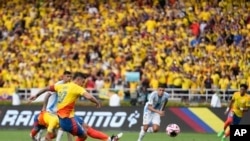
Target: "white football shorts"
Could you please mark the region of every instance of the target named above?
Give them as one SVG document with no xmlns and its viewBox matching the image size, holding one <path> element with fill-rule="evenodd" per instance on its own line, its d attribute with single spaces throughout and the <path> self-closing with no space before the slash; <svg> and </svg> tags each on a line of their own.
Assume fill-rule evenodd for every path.
<svg viewBox="0 0 250 141">
<path fill-rule="evenodd" d="M 159 125 L 160 127 L 161 118 L 160 120 L 160 115 L 157 113 L 144 113 L 143 118 L 143 125 L 148 125 L 152 123 L 153 124 Z"/>
</svg>

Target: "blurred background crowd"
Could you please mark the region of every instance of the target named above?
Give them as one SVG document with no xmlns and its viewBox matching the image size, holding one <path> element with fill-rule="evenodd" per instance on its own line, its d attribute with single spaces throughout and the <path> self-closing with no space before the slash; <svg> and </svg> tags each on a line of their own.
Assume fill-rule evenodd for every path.
<svg viewBox="0 0 250 141">
<path fill-rule="evenodd" d="M 250 0 L 132 0 L 10 0 L 1 0 L 0 5 L 0 87 L 40 88 L 57 81 L 65 70 L 84 72 L 88 77 L 85 88 L 114 88 L 118 89 L 125 88 L 135 89 L 139 86 L 155 89 L 160 86 L 168 88 L 180 88 L 184 90 L 192 89 L 196 93 L 204 93 L 204 89 L 209 89 L 215 87 L 223 90 L 239 88 L 239 84 L 244 83 L 250 85 Z M 141 82 L 125 82 L 125 72 L 140 72 Z"/>
</svg>

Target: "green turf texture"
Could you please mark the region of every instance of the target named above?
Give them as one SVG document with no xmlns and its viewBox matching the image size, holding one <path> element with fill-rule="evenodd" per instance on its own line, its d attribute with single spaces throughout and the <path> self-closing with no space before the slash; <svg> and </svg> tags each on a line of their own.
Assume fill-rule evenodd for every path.
<svg viewBox="0 0 250 141">
<path fill-rule="evenodd" d="M 176 137 L 170 137 L 163 132 L 158 132 L 160 133 L 147 133 L 144 138 L 143 141 L 220 141 L 220 138 L 217 137 L 217 134 L 209 134 L 189 133 L 181 133 Z M 0 128 L 0 141 L 31 141 L 30 137 L 29 136 L 29 130 L 5 130 Z M 123 137 L 118 141 L 137 141 L 138 136 L 139 132 L 124 132 Z M 105 132 L 109 135 L 120 133 L 116 131 L 114 132 Z M 93 139 L 89 137 L 87 140 L 88 141 L 97 141 L 99 140 Z M 64 134 L 63 139 L 62 141 L 67 141 L 66 138 L 66 134 Z M 225 140 L 228 141 L 229 141 L 229 139 Z"/>
</svg>

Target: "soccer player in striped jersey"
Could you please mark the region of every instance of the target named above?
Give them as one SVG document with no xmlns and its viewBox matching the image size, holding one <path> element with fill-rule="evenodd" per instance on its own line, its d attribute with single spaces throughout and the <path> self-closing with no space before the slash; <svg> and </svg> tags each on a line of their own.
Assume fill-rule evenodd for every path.
<svg viewBox="0 0 250 141">
<path fill-rule="evenodd" d="M 148 102 L 146 103 L 144 107 L 143 120 L 143 127 L 140 132 L 139 135 L 138 141 L 142 141 L 143 138 L 149 127 L 150 126 L 152 126 L 152 129 L 154 133 L 158 131 L 160 127 L 161 117 L 165 115 L 164 109 L 168 101 L 169 95 L 165 90 L 164 88 L 159 87 L 157 90 L 152 92 L 149 96 Z"/>
</svg>

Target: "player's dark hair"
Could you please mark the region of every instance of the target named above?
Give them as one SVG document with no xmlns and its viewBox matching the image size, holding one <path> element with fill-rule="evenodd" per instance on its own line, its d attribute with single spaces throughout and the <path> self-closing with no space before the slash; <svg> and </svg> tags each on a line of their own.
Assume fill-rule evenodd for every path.
<svg viewBox="0 0 250 141">
<path fill-rule="evenodd" d="M 240 89 L 242 87 L 246 89 L 247 91 L 248 87 L 247 84 L 240 84 Z"/>
<path fill-rule="evenodd" d="M 70 75 L 73 74 L 69 71 L 64 71 L 63 75 Z"/>
<path fill-rule="evenodd" d="M 84 73 L 80 72 L 75 72 L 74 77 L 73 75 L 73 79 L 75 79 L 79 77 L 85 79 L 86 79 L 86 75 Z"/>
</svg>

